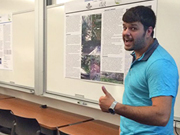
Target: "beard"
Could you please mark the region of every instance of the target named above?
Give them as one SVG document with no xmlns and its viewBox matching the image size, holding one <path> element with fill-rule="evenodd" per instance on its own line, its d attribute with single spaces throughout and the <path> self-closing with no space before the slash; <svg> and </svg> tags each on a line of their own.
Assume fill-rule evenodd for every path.
<svg viewBox="0 0 180 135">
<path fill-rule="evenodd" d="M 136 39 L 134 42 L 134 50 L 137 51 L 135 50 L 140 50 L 145 47 L 145 33 L 144 33 L 141 38 Z"/>
<path fill-rule="evenodd" d="M 130 37 L 126 35 L 124 36 L 123 37 L 125 43 L 125 39 L 129 39 L 127 40 L 133 43 L 131 44 L 133 44 L 131 48 L 125 48 L 125 50 L 130 51 L 136 50 L 134 51 L 139 50 L 140 50 L 145 47 L 145 31 L 142 36 L 136 39 L 132 38 L 128 38 Z"/>
</svg>

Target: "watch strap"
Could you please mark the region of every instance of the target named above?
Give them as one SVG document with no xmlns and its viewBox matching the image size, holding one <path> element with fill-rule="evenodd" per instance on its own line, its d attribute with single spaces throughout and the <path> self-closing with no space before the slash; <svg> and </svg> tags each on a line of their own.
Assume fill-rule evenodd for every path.
<svg viewBox="0 0 180 135">
<path fill-rule="evenodd" d="M 119 102 L 115 101 L 111 104 L 110 108 L 113 109 L 114 109 L 116 105 L 116 104 Z"/>
<path fill-rule="evenodd" d="M 109 112 L 112 114 L 115 114 L 115 110 L 114 109 L 116 105 L 118 102 L 116 101 L 114 101 L 109 108 Z"/>
</svg>

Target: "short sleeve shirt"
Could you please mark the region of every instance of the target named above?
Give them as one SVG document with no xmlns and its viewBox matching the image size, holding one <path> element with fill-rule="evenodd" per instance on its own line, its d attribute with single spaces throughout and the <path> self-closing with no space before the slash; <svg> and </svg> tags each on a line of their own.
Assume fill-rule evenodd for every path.
<svg viewBox="0 0 180 135">
<path fill-rule="evenodd" d="M 178 89 L 178 85 L 179 79 L 178 70 L 175 62 L 171 55 L 158 43 L 157 39 L 155 39 L 154 42 L 144 54 L 140 58 L 136 60 L 135 57 L 136 57 L 134 52 L 132 53 L 133 59 L 133 61 L 130 68 L 128 73 L 125 79 L 125 88 L 123 96 L 123 104 L 133 106 L 151 106 L 152 104 L 151 98 L 159 96 L 172 96 L 173 98 L 172 102 L 171 115 L 168 123 L 165 127 L 157 126 L 153 126 L 142 124 L 121 116 L 120 125 L 121 131 L 121 135 L 174 135 L 173 130 L 174 105 L 174 104 Z"/>
</svg>

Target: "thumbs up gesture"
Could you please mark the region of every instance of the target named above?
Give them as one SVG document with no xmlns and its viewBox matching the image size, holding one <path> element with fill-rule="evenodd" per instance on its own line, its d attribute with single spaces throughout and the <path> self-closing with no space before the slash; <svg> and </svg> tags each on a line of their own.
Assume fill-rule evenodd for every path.
<svg viewBox="0 0 180 135">
<path fill-rule="evenodd" d="M 99 100 L 99 105 L 102 111 L 105 112 L 110 112 L 108 110 L 111 105 L 115 100 L 111 95 L 106 89 L 103 85 L 102 88 L 102 90 L 105 95 L 100 97 Z"/>
</svg>

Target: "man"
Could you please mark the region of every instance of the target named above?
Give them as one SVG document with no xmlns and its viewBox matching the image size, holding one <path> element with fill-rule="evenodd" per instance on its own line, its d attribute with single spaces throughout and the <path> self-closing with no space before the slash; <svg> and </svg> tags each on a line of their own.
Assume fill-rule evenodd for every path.
<svg viewBox="0 0 180 135">
<path fill-rule="evenodd" d="M 122 34 L 124 42 L 124 46 L 125 50 L 129 51 L 133 50 L 132 57 L 133 55 L 133 61 L 130 68 L 125 80 L 124 92 L 123 97 L 123 103 L 118 103 L 104 87 L 102 87 L 105 96 L 100 97 L 99 102 L 100 107 L 102 111 L 107 112 L 115 113 L 120 115 L 120 130 L 121 128 L 120 135 L 174 135 L 173 131 L 174 105 L 178 89 L 178 81 L 179 79 L 177 67 L 175 62 L 168 52 L 158 43 L 157 39 L 153 39 L 153 35 L 156 22 L 156 17 L 154 13 L 150 8 L 142 6 L 138 6 L 130 9 L 123 15 L 123 32 Z"/>
</svg>

